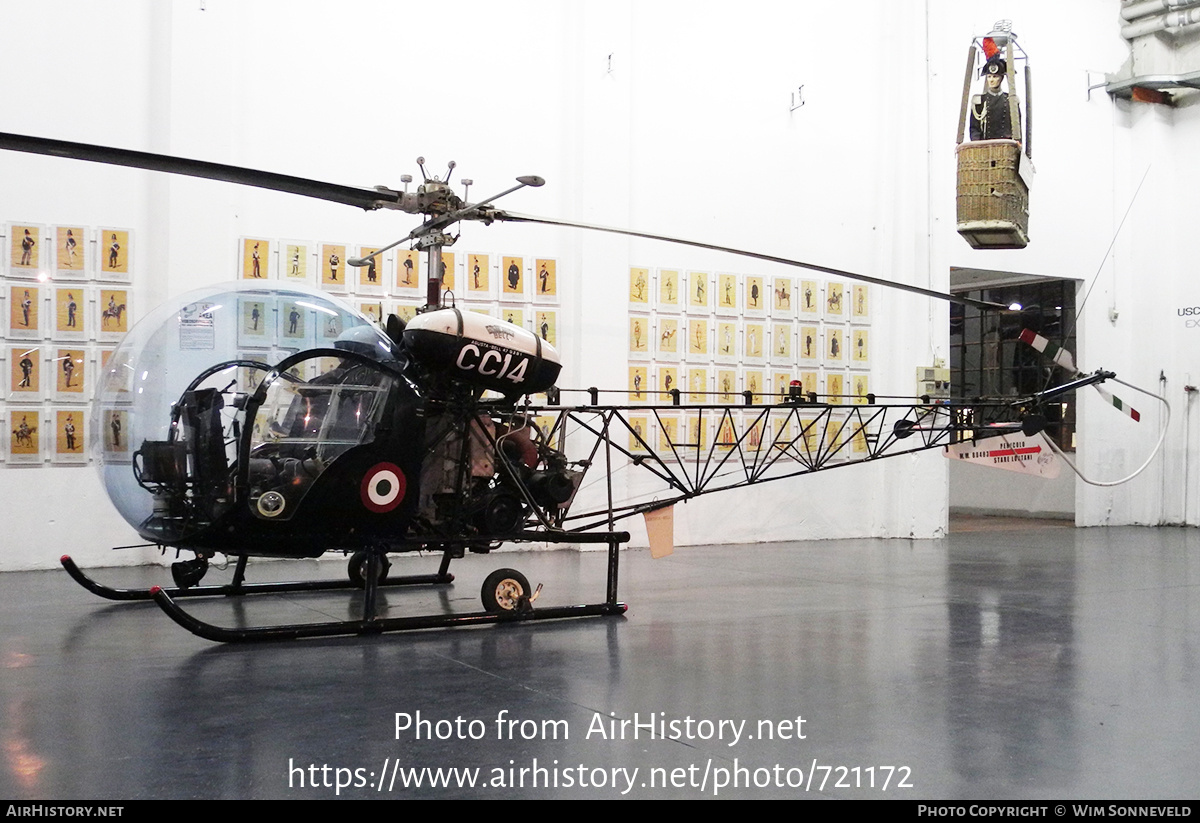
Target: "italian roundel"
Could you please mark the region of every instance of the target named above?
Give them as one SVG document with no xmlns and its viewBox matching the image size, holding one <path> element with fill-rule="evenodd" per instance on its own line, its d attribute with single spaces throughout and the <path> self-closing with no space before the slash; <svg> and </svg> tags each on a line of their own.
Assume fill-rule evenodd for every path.
<svg viewBox="0 0 1200 823">
<path fill-rule="evenodd" d="M 364 505 L 371 511 L 378 513 L 386 513 L 397 507 L 404 498 L 406 487 L 406 479 L 400 467 L 388 462 L 380 462 L 368 470 L 361 484 L 361 498 Z"/>
</svg>

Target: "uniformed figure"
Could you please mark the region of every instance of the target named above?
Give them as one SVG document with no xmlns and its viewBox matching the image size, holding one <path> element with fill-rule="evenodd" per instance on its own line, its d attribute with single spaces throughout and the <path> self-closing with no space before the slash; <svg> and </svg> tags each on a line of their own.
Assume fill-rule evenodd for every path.
<svg viewBox="0 0 1200 823">
<path fill-rule="evenodd" d="M 1009 109 L 1009 95 L 1001 90 L 1002 84 L 1006 76 L 1007 68 L 1006 61 L 998 55 L 989 59 L 981 71 L 985 85 L 985 93 L 973 96 L 972 100 L 969 132 L 971 140 L 1013 139 L 1011 115 Z"/>
<path fill-rule="evenodd" d="M 22 378 L 19 384 L 20 388 L 31 388 L 31 380 L 34 364 L 27 354 L 20 360 L 19 364 L 22 374 Z"/>
<path fill-rule="evenodd" d="M 33 247 L 36 245 L 36 241 L 32 237 L 29 229 L 25 229 L 21 244 L 22 253 L 20 266 L 28 266 L 32 265 L 31 260 Z"/>
</svg>

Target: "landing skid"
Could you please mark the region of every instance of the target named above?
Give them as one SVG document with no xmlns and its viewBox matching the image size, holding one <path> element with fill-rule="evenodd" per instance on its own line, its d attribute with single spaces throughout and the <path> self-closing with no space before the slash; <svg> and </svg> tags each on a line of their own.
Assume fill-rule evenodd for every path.
<svg viewBox="0 0 1200 823">
<path fill-rule="evenodd" d="M 244 582 L 246 557 L 238 558 L 233 582 L 225 585 L 190 586 L 185 589 L 176 586 L 166 587 L 155 587 L 173 598 L 196 597 L 234 596 L 258 594 L 351 590 L 359 590 L 364 587 L 349 580 L 292 581 L 248 584 Z M 105 585 L 94 580 L 81 570 L 69 555 L 63 555 L 60 559 L 62 566 L 76 582 L 93 594 L 110 600 L 121 601 L 153 600 L 152 590 L 116 588 Z M 388 587 L 396 586 L 450 584 L 455 576 L 446 571 L 450 559 L 448 555 L 443 557 L 439 573 L 432 574 L 391 577 L 378 581 L 377 585 Z"/>
<path fill-rule="evenodd" d="M 610 603 L 544 608 L 522 612 L 501 613 L 477 612 L 452 615 L 429 615 L 393 618 L 376 618 L 363 620 L 234 629 L 214 625 L 200 620 L 183 610 L 164 589 L 156 587 L 150 591 L 153 599 L 173 620 L 197 636 L 217 642 L 251 642 L 269 640 L 286 640 L 319 637 L 369 635 L 391 632 L 517 622 L 536 620 L 623 614 L 628 607 L 623 603 Z"/>
<path fill-rule="evenodd" d="M 528 589 L 493 610 L 456 614 L 438 614 L 385 618 L 377 616 L 377 595 L 379 587 L 448 583 L 455 579 L 446 570 L 453 555 L 450 550 L 445 551 L 438 574 L 379 579 L 380 554 L 367 554 L 362 586 L 346 581 L 319 581 L 248 584 L 243 582 L 245 558 L 239 558 L 233 584 L 217 586 L 154 587 L 148 591 L 108 587 L 93 580 L 81 571 L 69 556 L 62 556 L 61 563 L 75 581 L 93 593 L 111 600 L 152 600 L 178 624 L 200 637 L 217 642 L 249 642 L 320 637 L 373 635 L 389 632 L 624 614 L 628 605 L 617 601 L 619 548 L 631 538 L 627 532 L 604 533 L 561 533 L 562 542 L 607 543 L 606 599 L 602 603 L 534 608 Z M 200 620 L 183 609 L 176 600 L 183 597 L 220 596 L 338 590 L 363 590 L 363 618 L 356 620 L 235 628 L 222 627 Z M 546 541 L 550 534 L 540 532 L 520 535 L 522 539 Z"/>
</svg>

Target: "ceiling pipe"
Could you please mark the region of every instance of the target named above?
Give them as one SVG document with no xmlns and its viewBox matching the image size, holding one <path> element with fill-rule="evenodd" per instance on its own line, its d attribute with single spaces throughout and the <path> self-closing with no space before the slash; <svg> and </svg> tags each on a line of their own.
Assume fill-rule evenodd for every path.
<svg viewBox="0 0 1200 823">
<path fill-rule="evenodd" d="M 1162 31 L 1175 31 L 1200 23 L 1200 6 L 1195 6 L 1182 10 L 1172 11 L 1162 15 L 1143 19 L 1131 24 L 1122 26 L 1121 33 L 1125 39 L 1132 40 L 1138 37 Z"/>
<path fill-rule="evenodd" d="M 1153 14 L 1200 5 L 1200 0 L 1140 0 L 1140 2 L 1132 2 L 1122 8 L 1121 17 L 1125 20 L 1130 21 Z"/>
</svg>

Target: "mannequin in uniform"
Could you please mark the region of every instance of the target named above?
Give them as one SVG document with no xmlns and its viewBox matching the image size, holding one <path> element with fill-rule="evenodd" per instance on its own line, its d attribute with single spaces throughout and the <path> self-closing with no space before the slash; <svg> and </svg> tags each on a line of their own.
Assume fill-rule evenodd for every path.
<svg viewBox="0 0 1200 823">
<path fill-rule="evenodd" d="M 1009 95 L 1001 90 L 1007 71 L 1006 61 L 997 55 L 989 59 L 981 71 L 985 85 L 985 93 L 973 96 L 971 103 L 971 116 L 969 130 L 970 140 L 1013 139 L 1011 118 L 1009 110 Z"/>
</svg>

